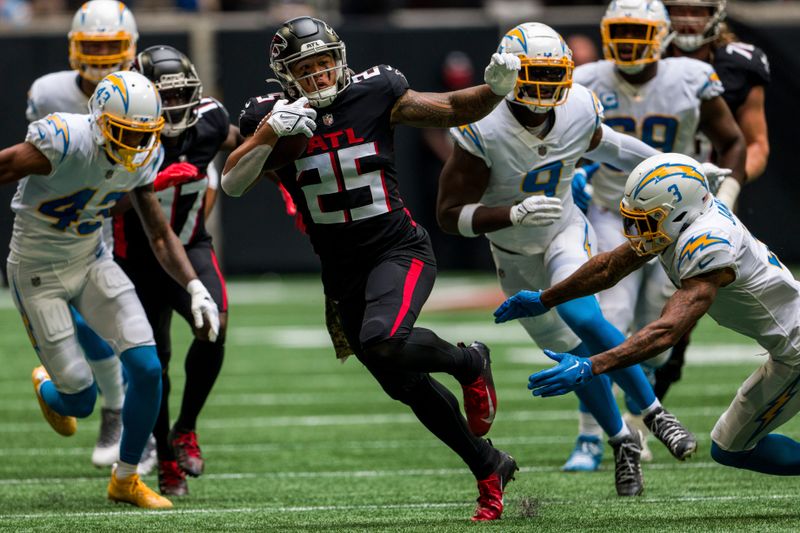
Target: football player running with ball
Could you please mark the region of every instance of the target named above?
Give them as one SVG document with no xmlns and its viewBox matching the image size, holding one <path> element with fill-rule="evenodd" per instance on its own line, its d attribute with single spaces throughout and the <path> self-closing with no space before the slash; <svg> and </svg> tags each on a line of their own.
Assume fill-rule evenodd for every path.
<svg viewBox="0 0 800 533">
<path fill-rule="evenodd" d="M 593 90 L 605 108 L 605 125 L 637 138 L 662 152 L 694 153 L 696 131 L 701 131 L 711 140 L 718 156 L 716 162 L 719 166 L 729 168 L 733 178 L 744 179 L 745 141 L 722 95 L 723 88 L 713 67 L 706 63 L 685 57 L 660 59 L 661 51 L 672 36 L 669 32 L 669 18 L 663 4 L 657 0 L 616 0 L 609 5 L 600 26 L 606 60 L 581 65 L 575 69 L 575 81 Z M 626 335 L 657 319 L 673 289 L 664 271 L 654 257 L 650 262 L 612 288 L 597 295 L 601 308 L 612 324 Z M 586 214 L 597 235 L 599 252 L 611 251 L 626 240 L 619 230 L 622 222 L 618 209 L 628 174 L 602 164 L 592 177 L 593 195 Z M 599 442 L 600 428 L 581 405 L 579 435 L 575 449 L 565 465 L 565 470 L 593 470 L 600 462 L 587 455 L 587 443 Z M 670 349 L 641 364 L 650 377 L 670 357 Z M 628 403 L 633 416 L 626 414 L 627 422 L 647 435 L 648 429 L 632 402 Z M 643 460 L 653 457 L 643 441 Z M 713 166 L 707 162 L 706 173 Z"/>
<path fill-rule="evenodd" d="M 437 268 L 428 232 L 414 221 L 399 194 L 393 142 L 394 127 L 402 124 L 419 127 L 449 127 L 480 119 L 492 110 L 514 86 L 520 60 L 512 54 L 495 54 L 485 72 L 486 84 L 450 93 L 421 93 L 411 90 L 403 74 L 389 65 L 378 65 L 356 75 L 348 69 L 344 44 L 325 22 L 304 16 L 284 23 L 274 36 L 270 48 L 271 66 L 286 93 L 252 98 L 247 103 L 240 119 L 241 133 L 249 138 L 229 156 L 222 177 L 222 189 L 234 197 L 243 194 L 258 178 L 279 138 L 301 134 L 309 137 L 308 146 L 298 159 L 276 170 L 278 177 L 293 198 L 322 266 L 322 280 L 326 296 L 333 301 L 349 345 L 390 397 L 408 405 L 423 425 L 464 460 L 478 481 L 479 497 L 473 520 L 496 520 L 502 515 L 504 488 L 517 469 L 515 460 L 480 437 L 489 431 L 497 406 L 488 348 L 478 341 L 469 346 L 449 344 L 431 331 L 414 325 L 433 285 Z M 429 373 L 449 373 L 463 386 L 466 421 L 460 412 L 457 399 Z"/>
<path fill-rule="evenodd" d="M 35 80 L 29 90 L 26 117 L 31 123 L 55 112 L 82 114 L 87 112 L 89 99 L 99 82 L 108 74 L 129 68 L 134 59 L 138 37 L 137 27 L 133 14 L 123 3 L 112 0 L 92 0 L 83 4 L 74 15 L 69 34 L 69 62 L 71 69 L 47 74 Z M 81 315 L 70 306 L 79 341 L 95 377 L 102 399 L 101 426 L 91 460 L 96 467 L 109 467 L 119 459 L 119 443 L 122 429 L 121 410 L 124 399 L 124 390 L 120 359 L 116 357 L 111 347 L 89 328 Z M 103 225 L 103 238 L 108 249 L 113 245 L 110 222 Z M 140 470 L 149 471 L 155 463 L 155 450 L 149 446 L 152 451 L 152 460 L 145 454 Z"/>
<path fill-rule="evenodd" d="M 626 242 L 610 252 L 596 255 L 570 277 L 542 292 L 523 291 L 509 299 L 496 311 L 507 319 L 535 316 L 565 302 L 606 289 L 657 256 L 677 290 L 667 302 L 660 317 L 616 347 L 590 357 L 545 351 L 558 365 L 529 376 L 529 386 L 535 396 L 555 396 L 586 386 L 603 374 L 647 359 L 673 346 L 690 327 L 706 313 L 723 326 L 756 340 L 769 354 L 769 359 L 742 384 L 729 408 L 720 417 L 712 431 L 711 457 L 722 465 L 774 475 L 800 475 L 800 442 L 771 432 L 792 418 L 800 407 L 800 284 L 765 244 L 755 239 L 732 212 L 710 193 L 700 163 L 687 156 L 667 152 L 640 163 L 629 176 L 620 208 Z"/>
<path fill-rule="evenodd" d="M 212 342 L 218 331 L 218 309 L 198 278 L 180 242 L 163 215 L 152 185 L 164 155 L 158 138 L 163 125 L 160 97 L 150 80 L 133 71 L 108 74 L 99 84 L 89 102 L 90 115 L 55 113 L 30 124 L 25 142 L 0 151 L 0 184 L 19 182 L 11 208 L 16 213 L 7 266 L 12 295 L 41 364 L 31 373 L 35 391 L 45 418 L 58 433 L 67 436 L 76 432 L 76 419 L 88 416 L 93 410 L 98 388 L 79 343 L 68 305 L 74 306 L 92 328 L 118 353 L 129 382 L 122 410 L 123 429 L 119 459 L 108 486 L 108 498 L 146 508 L 171 508 L 171 502 L 146 487 L 137 474 L 137 465 L 157 417 L 161 394 L 161 369 L 150 325 L 132 284 L 105 247 L 99 231 L 117 201 L 129 192 L 159 263 L 190 295 L 195 327 L 203 330 Z"/>
<path fill-rule="evenodd" d="M 470 237 L 485 234 L 489 240 L 501 287 L 507 296 L 524 288 L 547 286 L 568 276 L 589 259 L 596 248 L 594 230 L 572 201 L 571 184 L 576 164 L 584 156 L 628 170 L 657 151 L 636 138 L 621 134 L 602 124 L 603 109 L 591 90 L 572 82 L 573 64 L 571 52 L 560 35 L 547 25 L 527 22 L 510 30 L 502 39 L 498 50 L 520 56 L 522 64 L 517 83 L 504 102 L 482 120 L 452 130 L 456 145 L 441 174 L 437 215 L 444 230 Z M 606 350 L 624 341 L 624 335 L 603 317 L 596 299 L 592 296 L 565 305 L 542 317 L 522 323 L 539 347 L 556 346 L 588 355 Z M 577 392 L 609 436 L 615 452 L 615 483 L 619 496 L 639 495 L 643 490 L 639 435 L 624 425 L 606 379 Z M 641 369 L 635 366 L 613 374 L 613 379 L 631 396 L 642 411 L 655 415 L 666 414 Z M 693 453 L 697 442 L 672 415 L 660 437 L 675 457 L 682 460 Z"/>
</svg>

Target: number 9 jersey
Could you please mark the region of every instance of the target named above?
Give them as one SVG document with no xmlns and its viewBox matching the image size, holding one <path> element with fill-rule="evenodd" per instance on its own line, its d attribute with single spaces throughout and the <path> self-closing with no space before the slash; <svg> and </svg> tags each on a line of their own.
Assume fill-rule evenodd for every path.
<svg viewBox="0 0 800 533">
<path fill-rule="evenodd" d="M 11 204 L 12 210 L 16 213 L 10 246 L 13 254 L 20 258 L 33 261 L 61 262 L 104 253 L 100 230 L 104 218 L 109 217 L 111 209 L 119 199 L 132 189 L 152 183 L 163 157 L 163 149 L 159 146 L 146 164 L 131 172 L 109 161 L 102 146 L 95 143 L 89 115 L 55 113 L 29 124 L 26 140 L 46 156 L 52 167 L 50 175 L 31 175 L 21 179 Z"/>
</svg>

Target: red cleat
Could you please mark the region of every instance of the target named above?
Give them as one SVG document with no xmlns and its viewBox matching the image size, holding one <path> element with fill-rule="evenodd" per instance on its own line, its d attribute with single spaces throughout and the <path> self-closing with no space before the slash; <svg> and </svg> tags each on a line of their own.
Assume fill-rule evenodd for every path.
<svg viewBox="0 0 800 533">
<path fill-rule="evenodd" d="M 183 496 L 188 494 L 188 486 L 184 472 L 180 469 L 176 461 L 158 461 L 158 481 L 160 493 L 166 496 Z"/>
<path fill-rule="evenodd" d="M 477 500 L 477 507 L 471 521 L 485 521 L 496 520 L 500 518 L 504 507 L 503 499 L 504 489 L 508 482 L 514 479 L 514 472 L 519 469 L 513 457 L 499 450 L 500 460 L 498 465 L 492 473 L 487 477 L 478 481 L 479 496 Z"/>
<path fill-rule="evenodd" d="M 177 464 L 188 476 L 197 477 L 203 473 L 204 467 L 204 463 L 199 446 L 197 442 L 197 436 L 195 431 L 180 432 L 173 428 L 168 437 L 168 441 L 177 460 Z"/>
<path fill-rule="evenodd" d="M 478 437 L 486 435 L 490 429 L 495 417 L 497 406 L 497 398 L 491 370 L 490 350 L 485 344 L 475 341 L 466 349 L 477 351 L 483 360 L 483 369 L 474 382 L 468 385 L 462 385 L 464 401 L 464 408 L 469 428 Z"/>
</svg>

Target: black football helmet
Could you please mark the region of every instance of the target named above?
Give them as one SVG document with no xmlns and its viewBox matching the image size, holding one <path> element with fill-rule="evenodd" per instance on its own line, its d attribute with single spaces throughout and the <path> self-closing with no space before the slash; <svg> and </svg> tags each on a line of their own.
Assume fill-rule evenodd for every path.
<svg viewBox="0 0 800 533">
<path fill-rule="evenodd" d="M 165 124 L 162 135 L 169 137 L 176 137 L 199 121 L 197 111 L 202 95 L 202 84 L 197 74 L 194 66 L 187 56 L 171 46 L 163 45 L 158 45 L 147 48 L 136 56 L 132 69 L 141 73 L 154 83 L 161 97 Z"/>
<path fill-rule="evenodd" d="M 305 95 L 314 107 L 323 107 L 330 105 L 339 93 L 345 90 L 350 85 L 350 72 L 347 67 L 345 44 L 328 24 L 318 19 L 304 16 L 289 20 L 280 27 L 273 37 L 270 46 L 270 65 L 283 89 L 293 100 Z M 299 60 L 323 53 L 329 54 L 333 57 L 335 66 L 329 69 L 316 72 L 296 79 L 291 72 L 291 66 Z M 316 90 L 307 92 L 300 87 L 299 80 L 308 78 L 313 81 L 315 76 L 333 70 L 337 78 L 334 86 L 320 89 L 315 86 Z"/>
</svg>

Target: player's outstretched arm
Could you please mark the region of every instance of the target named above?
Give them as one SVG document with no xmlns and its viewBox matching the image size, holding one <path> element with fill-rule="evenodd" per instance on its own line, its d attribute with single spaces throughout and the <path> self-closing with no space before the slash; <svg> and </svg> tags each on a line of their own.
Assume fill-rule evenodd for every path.
<svg viewBox="0 0 800 533">
<path fill-rule="evenodd" d="M 515 88 L 520 62 L 519 57 L 509 53 L 499 54 L 495 53 L 492 57 L 484 75 L 485 84 L 461 90 L 443 93 L 423 93 L 409 90 L 396 101 L 391 113 L 391 121 L 392 125 L 401 124 L 417 127 L 453 127 L 477 121 L 484 117 Z"/>
<path fill-rule="evenodd" d="M 765 112 L 765 92 L 763 86 L 755 86 L 750 91 L 745 101 L 736 112 L 736 120 L 745 138 L 746 146 L 746 178 L 748 182 L 758 179 L 765 170 L 770 150 Z"/>
<path fill-rule="evenodd" d="M 733 174 L 722 182 L 716 195 L 724 203 L 732 209 L 742 185 L 746 182 L 745 167 L 745 160 L 747 153 L 747 146 L 743 135 L 730 110 L 722 97 L 718 96 L 708 100 L 703 101 L 700 108 L 700 118 L 699 129 L 708 136 L 717 154 L 715 163 L 721 167 L 731 169 Z"/>
<path fill-rule="evenodd" d="M 23 142 L 0 151 L 0 185 L 15 182 L 29 175 L 49 175 L 52 170 L 52 166 L 50 162 L 44 154 L 30 143 Z"/>
<path fill-rule="evenodd" d="M 623 171 L 626 180 L 629 173 L 640 163 L 644 160 L 661 152 L 632 136 L 618 132 L 602 123 L 595 131 L 586 154 L 589 159 L 609 164 Z"/>
<path fill-rule="evenodd" d="M 219 327 L 219 317 L 217 307 L 207 290 L 199 280 L 180 240 L 175 234 L 165 218 L 152 185 L 136 188 L 129 196 L 150 242 L 154 255 L 167 273 L 189 292 L 192 298 L 191 308 L 198 336 L 205 337 L 211 342 L 215 342 Z"/>
<path fill-rule="evenodd" d="M 667 302 L 660 318 L 649 324 L 614 348 L 591 357 L 593 374 L 598 374 L 633 365 L 656 355 L 675 345 L 708 310 L 715 299 L 718 289 L 727 285 L 735 280 L 735 274 L 731 268 L 727 267 L 699 276 L 682 280 L 681 286 Z"/>
</svg>

